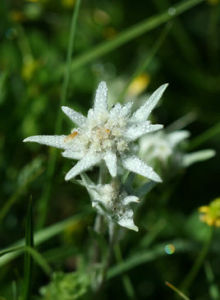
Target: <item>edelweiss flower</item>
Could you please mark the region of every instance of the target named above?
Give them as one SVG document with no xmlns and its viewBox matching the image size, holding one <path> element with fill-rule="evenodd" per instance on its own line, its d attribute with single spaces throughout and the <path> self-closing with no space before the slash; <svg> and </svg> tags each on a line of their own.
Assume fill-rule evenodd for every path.
<svg viewBox="0 0 220 300">
<path fill-rule="evenodd" d="M 140 148 L 139 149 L 139 153 L 140 157 L 149 162 L 153 164 L 157 160 L 160 164 L 167 165 L 168 162 L 170 158 L 172 158 L 175 154 L 175 158 L 177 156 L 178 152 L 178 147 L 181 142 L 189 137 L 190 134 L 189 131 L 183 130 L 175 131 L 170 133 L 166 133 L 164 129 L 160 131 L 155 134 L 150 134 L 141 138 L 139 144 Z"/>
<path fill-rule="evenodd" d="M 183 147 L 181 147 L 183 142 L 190 136 L 190 132 L 186 130 L 179 130 L 171 132 L 166 132 L 164 129 L 154 134 L 149 134 L 140 138 L 139 145 L 139 155 L 146 163 L 150 163 L 153 167 L 158 166 L 162 172 L 162 168 L 169 170 L 169 166 L 177 170 L 180 168 L 184 168 L 189 166 L 194 163 L 211 158 L 215 155 L 215 151 L 210 149 L 205 149 L 190 153 L 185 153 Z"/>
<path fill-rule="evenodd" d="M 62 107 L 63 112 L 79 127 L 72 130 L 71 134 L 67 135 L 43 135 L 28 137 L 23 142 L 35 142 L 58 148 L 63 149 L 62 156 L 80 161 L 65 175 L 65 180 L 69 180 L 104 160 L 109 171 L 112 177 L 117 176 L 117 165 L 119 161 L 125 169 L 136 173 L 155 181 L 160 182 L 161 180 L 151 167 L 134 155 L 131 149 L 131 143 L 147 133 L 161 129 L 163 125 L 152 125 L 148 119 L 151 112 L 158 102 L 167 86 L 167 84 L 162 85 L 153 93 L 146 103 L 141 106 L 135 113 L 131 114 L 132 102 L 122 105 L 118 103 L 109 110 L 107 103 L 107 87 L 105 82 L 101 82 L 97 89 L 93 108 L 88 111 L 87 118 L 81 114 L 68 107 Z"/>
<path fill-rule="evenodd" d="M 133 217 L 134 214 L 130 206 L 131 203 L 139 203 L 139 198 L 133 195 L 128 195 L 126 191 L 123 190 L 121 191 L 118 184 L 114 180 L 109 184 L 99 184 L 95 185 L 86 175 L 82 175 L 82 185 L 86 187 L 87 190 L 91 197 L 92 205 L 98 212 L 100 214 L 106 217 L 109 221 L 118 223 L 121 226 L 138 232 L 138 227 L 134 224 Z"/>
</svg>

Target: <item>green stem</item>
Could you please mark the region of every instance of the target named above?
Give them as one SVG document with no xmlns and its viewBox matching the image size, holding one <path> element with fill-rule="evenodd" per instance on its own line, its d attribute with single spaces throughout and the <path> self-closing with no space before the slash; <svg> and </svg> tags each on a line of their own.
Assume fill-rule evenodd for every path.
<svg viewBox="0 0 220 300">
<path fill-rule="evenodd" d="M 163 24 L 193 7 L 204 1 L 205 0 L 189 0 L 187 1 L 183 1 L 179 4 L 172 6 L 171 12 L 169 9 L 164 12 L 160 14 L 147 19 L 131 27 L 119 34 L 113 39 L 107 42 L 104 42 L 74 59 L 72 62 L 71 71 L 75 70 L 98 58 L 130 41 L 147 32 Z"/>
<path fill-rule="evenodd" d="M 38 228 L 42 228 L 45 223 L 48 210 L 49 202 L 52 186 L 52 179 L 54 174 L 56 163 L 57 158 L 57 154 L 56 150 L 52 149 L 50 153 L 48 165 L 47 179 L 45 182 L 45 186 L 43 194 L 39 201 L 38 214 L 39 212 Z M 70 34 L 68 48 L 67 52 L 66 67 L 66 71 L 64 77 L 61 94 L 60 105 L 61 107 L 65 104 L 67 96 L 69 81 L 70 81 L 71 63 L 72 56 L 74 48 L 76 31 L 76 26 L 81 0 L 77 0 L 73 12 L 71 24 Z M 61 134 L 63 115 L 60 110 L 59 110 L 56 122 L 55 130 L 55 134 Z"/>
<path fill-rule="evenodd" d="M 164 29 L 159 37 L 156 41 L 151 50 L 149 54 L 145 59 L 138 67 L 129 80 L 125 86 L 123 90 L 119 96 L 119 101 L 122 101 L 126 93 L 129 86 L 134 79 L 144 71 L 145 71 L 155 55 L 158 51 L 163 43 L 171 27 L 171 25 L 169 22 L 166 27 Z"/>
<path fill-rule="evenodd" d="M 129 276 L 127 274 L 123 274 L 122 276 L 122 280 L 124 287 L 125 290 L 129 299 L 135 299 L 135 293 L 134 288 L 131 281 Z M 119 263 L 123 262 L 123 259 L 120 247 L 121 246 L 117 243 L 114 248 L 114 251 L 117 262 Z"/>
<path fill-rule="evenodd" d="M 198 147 L 202 144 L 206 142 L 215 136 L 220 133 L 220 122 L 215 125 L 207 130 L 203 133 L 192 140 L 188 148 L 188 150 L 192 150 Z"/>
<path fill-rule="evenodd" d="M 172 27 L 171 33 L 179 49 L 188 63 L 193 64 L 198 61 L 199 55 L 198 49 L 196 47 L 193 41 L 185 28 L 182 24 L 179 18 L 176 18 L 174 22 L 173 29 Z M 159 11 L 163 11 L 167 9 L 171 6 L 171 1 L 167 0 L 154 0 L 155 5 Z M 178 55 L 179 57 L 179 52 Z"/>
<path fill-rule="evenodd" d="M 109 243 L 108 252 L 105 260 L 103 264 L 102 272 L 101 276 L 101 280 L 97 286 L 95 291 L 95 295 L 99 297 L 104 287 L 105 282 L 107 277 L 107 273 L 112 259 L 113 251 L 116 239 L 117 239 L 117 229 L 116 224 L 111 224 L 113 225 L 112 232 L 112 233 L 109 239 Z"/>
<path fill-rule="evenodd" d="M 189 290 L 189 289 L 196 277 L 206 257 L 210 247 L 212 241 L 214 229 L 214 227 L 213 225 L 210 229 L 209 235 L 205 243 L 204 244 L 202 249 L 200 253 L 194 263 L 189 273 L 186 277 L 181 286 L 182 287 L 181 289 L 186 291 Z"/>
</svg>

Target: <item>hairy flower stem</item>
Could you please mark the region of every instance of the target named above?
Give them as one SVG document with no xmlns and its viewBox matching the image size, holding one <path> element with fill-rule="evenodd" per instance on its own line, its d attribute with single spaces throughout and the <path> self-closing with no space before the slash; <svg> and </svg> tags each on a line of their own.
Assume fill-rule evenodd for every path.
<svg viewBox="0 0 220 300">
<path fill-rule="evenodd" d="M 94 292 L 95 297 L 101 293 L 103 289 L 108 269 L 110 265 L 113 253 L 114 245 L 115 245 L 115 241 L 117 238 L 117 228 L 116 224 L 110 221 L 108 221 L 109 237 L 109 241 L 108 250 L 107 254 L 100 250 L 99 244 L 98 244 L 97 240 L 95 241 L 93 255 L 94 255 L 93 260 L 93 264 L 99 263 L 103 263 L 102 264 L 101 276 L 98 278 L 96 280 L 94 289 L 95 293 Z M 95 220 L 94 227 L 94 231 L 98 234 L 102 235 L 105 228 L 104 225 L 105 221 L 103 216 L 98 213 Z M 105 184 L 106 180 L 107 169 L 104 164 L 101 164 L 100 169 L 99 175 L 99 179 L 98 179 L 101 184 Z M 115 183 L 119 185 L 120 183 L 118 179 L 114 179 Z M 103 257 L 100 256 L 102 255 Z"/>
<path fill-rule="evenodd" d="M 115 242 L 117 239 L 117 232 L 118 232 L 116 224 L 111 224 L 111 233 L 109 237 L 109 242 L 108 253 L 106 256 L 105 263 L 104 261 L 102 272 L 101 279 L 95 291 L 95 297 L 99 296 L 103 290 L 106 278 L 108 269 L 111 263 Z"/>
<path fill-rule="evenodd" d="M 101 253 L 97 239 L 94 242 L 92 256 L 92 264 L 94 265 L 100 262 L 101 257 Z M 98 234 L 102 234 L 103 230 L 104 220 L 103 216 L 102 216 L 99 214 L 97 214 L 94 225 L 94 232 L 96 232 Z"/>
<path fill-rule="evenodd" d="M 196 260 L 192 268 L 187 276 L 183 282 L 181 286 L 181 289 L 185 291 L 189 290 L 190 287 L 193 283 L 208 253 L 213 237 L 214 230 L 214 226 L 212 226 L 211 228 L 210 226 L 210 231 L 207 239 L 204 244 L 202 249 Z"/>
</svg>

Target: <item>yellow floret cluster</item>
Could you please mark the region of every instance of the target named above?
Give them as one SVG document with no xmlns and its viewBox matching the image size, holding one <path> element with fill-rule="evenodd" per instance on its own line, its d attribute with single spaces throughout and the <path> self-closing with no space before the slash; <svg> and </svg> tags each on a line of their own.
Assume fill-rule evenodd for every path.
<svg viewBox="0 0 220 300">
<path fill-rule="evenodd" d="M 214 200 L 207 206 L 201 206 L 199 209 L 200 214 L 201 212 L 200 218 L 202 222 L 204 222 L 210 226 L 213 226 L 220 227 L 220 198 L 218 198 Z"/>
</svg>

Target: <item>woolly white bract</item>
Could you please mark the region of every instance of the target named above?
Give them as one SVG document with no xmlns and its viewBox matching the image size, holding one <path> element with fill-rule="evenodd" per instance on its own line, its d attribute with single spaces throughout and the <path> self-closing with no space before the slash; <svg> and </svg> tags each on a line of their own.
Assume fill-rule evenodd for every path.
<svg viewBox="0 0 220 300">
<path fill-rule="evenodd" d="M 114 222 L 123 227 L 136 231 L 138 231 L 138 227 L 134 224 L 133 217 L 134 213 L 131 207 L 131 203 L 139 203 L 139 198 L 133 195 L 129 195 L 125 190 L 120 188 L 118 182 L 113 180 L 110 184 L 99 184 L 95 185 L 86 175 L 82 175 L 82 185 L 85 186 L 90 196 L 92 203 L 92 205 L 98 212 L 100 214 L 107 218 L 109 222 Z"/>
<path fill-rule="evenodd" d="M 68 107 L 62 107 L 63 112 L 79 127 L 72 130 L 71 134 L 67 135 L 46 135 L 32 136 L 25 139 L 24 142 L 35 142 L 58 148 L 63 149 L 62 155 L 67 158 L 79 160 L 70 171 L 66 174 L 65 179 L 69 180 L 81 173 L 98 164 L 99 164 L 103 159 L 112 177 L 117 176 L 117 167 L 119 163 L 122 167 L 130 171 L 138 174 L 157 182 L 161 181 L 159 176 L 151 167 L 134 155 L 131 145 L 135 140 L 148 133 L 161 129 L 163 125 L 152 125 L 148 118 L 151 112 L 157 104 L 166 88 L 167 84 L 160 86 L 141 107 L 133 113 L 131 112 L 132 106 L 132 102 L 122 105 L 118 103 L 109 110 L 107 100 L 107 87 L 105 82 L 101 82 L 98 87 L 95 96 L 94 107 L 88 111 L 87 118 L 81 114 Z"/>
</svg>

